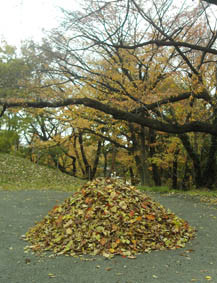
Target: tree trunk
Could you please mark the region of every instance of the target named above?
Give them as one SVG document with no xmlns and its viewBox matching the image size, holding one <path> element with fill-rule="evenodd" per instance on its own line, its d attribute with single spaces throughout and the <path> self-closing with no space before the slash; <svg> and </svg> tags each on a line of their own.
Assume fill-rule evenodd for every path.
<svg viewBox="0 0 217 283">
<path fill-rule="evenodd" d="M 147 138 L 145 135 L 145 128 L 142 126 L 141 125 L 140 135 L 141 153 L 141 175 L 142 179 L 141 180 L 141 184 L 144 185 L 151 186 L 151 181 L 149 172 L 148 167 L 148 154 L 146 142 Z"/>
<path fill-rule="evenodd" d="M 178 177 L 177 179 L 178 175 L 178 159 L 179 149 L 176 149 L 174 153 L 173 167 L 172 178 L 172 187 L 173 189 L 177 189 L 178 187 L 178 181 L 177 183 Z"/>
<path fill-rule="evenodd" d="M 207 187 L 211 189 L 214 188 L 215 183 L 216 179 L 216 161 L 217 143 L 217 138 L 216 136 L 212 136 L 211 139 L 211 144 L 210 146 L 208 155 L 205 168 L 203 172 L 202 185 L 202 186 Z"/>
<path fill-rule="evenodd" d="M 186 191 L 190 189 L 190 172 L 191 174 L 188 164 L 188 157 L 185 165 L 184 174 L 182 181 L 182 185 L 181 186 L 182 190 L 185 190 Z"/>
<path fill-rule="evenodd" d="M 129 126 L 131 133 L 131 137 L 133 144 L 133 149 L 132 153 L 134 153 L 134 157 L 136 164 L 136 165 L 140 179 L 141 185 L 145 185 L 149 186 L 151 185 L 150 176 L 148 171 L 147 160 L 147 151 L 145 141 L 145 131 L 143 126 L 139 127 L 139 129 L 135 129 L 135 128 L 133 124 L 129 124 Z"/>
<path fill-rule="evenodd" d="M 150 157 L 153 157 L 155 153 L 155 147 L 151 145 L 154 144 L 156 142 L 156 138 L 155 131 L 151 129 L 149 129 L 149 147 Z M 159 169 L 157 165 L 152 163 L 151 165 L 152 167 L 152 171 L 154 183 L 157 186 L 161 186 L 161 177 L 159 171 Z"/>
<path fill-rule="evenodd" d="M 99 156 L 100 158 L 102 144 L 101 141 L 98 141 L 96 154 L 93 166 L 93 169 L 91 171 L 91 180 L 94 178 L 96 173 L 99 161 Z"/>
<path fill-rule="evenodd" d="M 84 177 L 85 175 L 85 171 L 82 165 L 78 152 L 76 144 L 77 144 L 77 140 L 78 136 L 74 136 L 74 138 L 73 147 L 75 152 L 76 158 L 78 162 L 78 164 L 80 168 L 83 175 Z"/>
<path fill-rule="evenodd" d="M 132 185 L 136 185 L 135 175 L 134 174 L 133 169 L 130 165 L 129 169 L 131 184 Z"/>
<path fill-rule="evenodd" d="M 199 188 L 203 186 L 203 181 L 201 169 L 201 164 L 200 159 L 198 155 L 194 150 L 190 143 L 189 138 L 187 134 L 186 134 L 179 135 L 180 138 L 184 147 L 186 150 L 193 163 L 194 171 L 194 182 L 197 188 Z"/>
<path fill-rule="evenodd" d="M 107 177 L 107 171 L 108 163 L 107 156 L 107 152 L 103 152 L 104 161 L 103 172 L 104 178 Z"/>
<path fill-rule="evenodd" d="M 115 171 L 115 164 L 116 160 L 117 150 L 115 146 L 113 144 L 112 146 L 112 154 L 111 163 L 110 174 L 108 175 L 112 175 Z"/>
<path fill-rule="evenodd" d="M 88 178 L 89 181 L 91 178 L 92 172 L 91 167 L 88 162 L 84 149 L 83 142 L 82 133 L 79 133 L 79 143 L 81 152 L 82 158 L 85 168 L 85 172 L 86 178 Z"/>
</svg>

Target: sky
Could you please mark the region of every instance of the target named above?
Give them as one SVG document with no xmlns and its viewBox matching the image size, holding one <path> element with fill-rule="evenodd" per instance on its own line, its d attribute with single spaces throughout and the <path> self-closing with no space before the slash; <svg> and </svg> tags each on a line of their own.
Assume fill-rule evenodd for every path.
<svg viewBox="0 0 217 283">
<path fill-rule="evenodd" d="M 62 16 L 59 7 L 69 10 L 74 10 L 78 8 L 79 0 L 0 0 L 0 40 L 6 40 L 8 44 L 19 45 L 22 40 L 28 39 L 39 40 L 42 36 L 42 30 L 44 29 L 48 30 L 52 28 L 57 26 Z"/>
<path fill-rule="evenodd" d="M 21 41 L 27 39 L 32 39 L 38 41 L 43 36 L 42 29 L 48 30 L 52 28 L 57 26 L 61 19 L 62 15 L 60 11 L 59 6 L 67 10 L 75 10 L 79 8 L 79 4 L 83 0 L 0 0 L 0 41 L 4 39 L 9 44 L 19 46 Z"/>
</svg>

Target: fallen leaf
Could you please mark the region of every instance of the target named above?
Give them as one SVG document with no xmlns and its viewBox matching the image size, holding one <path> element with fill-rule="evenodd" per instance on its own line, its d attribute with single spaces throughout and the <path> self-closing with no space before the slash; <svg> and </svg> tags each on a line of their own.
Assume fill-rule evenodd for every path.
<svg viewBox="0 0 217 283">
<path fill-rule="evenodd" d="M 71 228 L 67 228 L 66 231 L 67 234 L 70 235 L 73 233 L 72 229 Z"/>
<path fill-rule="evenodd" d="M 63 216 L 61 215 L 60 215 L 57 220 L 56 222 L 57 226 L 60 226 L 61 225 L 63 220 Z"/>
<path fill-rule="evenodd" d="M 56 278 L 56 275 L 55 275 L 51 273 L 50 273 L 47 275 L 51 278 Z"/>
<path fill-rule="evenodd" d="M 149 220 L 155 220 L 155 215 L 151 215 L 150 213 L 150 215 L 146 215 L 146 218 Z"/>
<path fill-rule="evenodd" d="M 136 256 L 131 255 L 127 257 L 130 259 L 136 259 Z"/>
<path fill-rule="evenodd" d="M 100 241 L 100 243 L 103 247 L 106 243 L 108 241 L 104 238 L 103 237 Z"/>
</svg>

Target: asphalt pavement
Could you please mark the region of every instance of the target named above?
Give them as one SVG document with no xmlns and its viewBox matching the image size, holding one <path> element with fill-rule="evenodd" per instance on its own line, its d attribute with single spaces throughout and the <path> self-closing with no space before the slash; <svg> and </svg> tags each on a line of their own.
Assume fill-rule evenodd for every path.
<svg viewBox="0 0 217 283">
<path fill-rule="evenodd" d="M 52 253 L 44 256 L 37 256 L 31 252 L 25 252 L 25 247 L 28 243 L 21 239 L 23 234 L 38 221 L 42 219 L 54 205 L 61 202 L 70 195 L 69 193 L 53 191 L 0 191 L 0 283 L 95 283 L 182 283 L 194 282 L 199 283 L 208 282 L 217 283 L 217 209 L 206 204 L 200 203 L 198 199 L 190 196 L 174 195 L 168 196 L 156 194 L 152 197 L 187 221 L 197 229 L 196 238 L 187 244 L 185 248 L 165 251 L 155 251 L 148 254 L 143 254 L 139 255 L 134 259 L 124 258 L 120 256 L 116 256 L 110 260 L 100 256 L 86 256 L 75 258 L 68 256 L 61 256 L 53 257 Z"/>
</svg>

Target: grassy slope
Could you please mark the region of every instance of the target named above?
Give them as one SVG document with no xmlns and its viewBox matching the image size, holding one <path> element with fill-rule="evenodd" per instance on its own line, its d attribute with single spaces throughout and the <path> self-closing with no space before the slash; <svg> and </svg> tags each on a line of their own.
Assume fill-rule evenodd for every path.
<svg viewBox="0 0 217 283">
<path fill-rule="evenodd" d="M 45 190 L 49 189 L 67 191 L 72 191 L 81 186 L 83 181 L 62 173 L 58 170 L 49 168 L 35 164 L 28 160 L 13 155 L 0 153 L 0 189 L 16 190 L 31 189 L 40 189 Z"/>
</svg>

